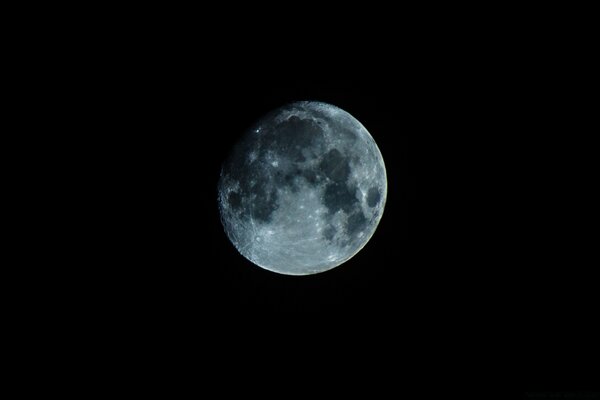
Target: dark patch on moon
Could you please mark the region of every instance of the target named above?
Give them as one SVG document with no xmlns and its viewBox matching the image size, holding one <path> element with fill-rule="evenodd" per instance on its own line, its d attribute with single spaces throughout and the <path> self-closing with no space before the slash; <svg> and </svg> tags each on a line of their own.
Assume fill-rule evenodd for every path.
<svg viewBox="0 0 600 400">
<path fill-rule="evenodd" d="M 347 213 L 351 211 L 358 200 L 356 196 L 356 187 L 349 188 L 345 183 L 331 183 L 326 186 L 323 198 L 323 203 L 332 215 L 336 213 L 337 211 L 342 210 Z"/>
<path fill-rule="evenodd" d="M 371 187 L 368 192 L 367 197 L 367 203 L 369 207 L 375 207 L 379 202 L 381 197 L 378 188 L 374 187 Z"/>
<path fill-rule="evenodd" d="M 277 187 L 290 186 L 293 184 L 293 176 L 292 174 L 281 169 L 276 169 L 272 174 L 273 180 L 273 184 L 277 186 Z"/>
<path fill-rule="evenodd" d="M 278 167 L 271 173 L 273 178 L 273 182 L 276 187 L 282 188 L 289 188 L 293 193 L 297 193 L 301 188 L 301 182 L 298 180 L 305 175 L 305 171 L 301 170 L 297 165 L 293 165 L 295 166 L 282 168 L 283 167 Z"/>
<path fill-rule="evenodd" d="M 295 174 L 289 173 L 284 175 L 284 183 L 286 186 L 290 186 L 293 188 L 296 176 Z"/>
<path fill-rule="evenodd" d="M 276 188 L 270 188 L 267 181 L 263 180 L 259 180 L 252 188 L 250 192 L 253 196 L 253 200 L 248 200 L 251 204 L 248 204 L 252 218 L 260 222 L 268 222 L 271 220 L 272 214 L 278 207 L 278 198 Z"/>
<path fill-rule="evenodd" d="M 238 211 L 240 208 L 242 204 L 242 199 L 238 192 L 230 192 L 228 198 L 228 202 L 229 204 L 233 210 Z"/>
<path fill-rule="evenodd" d="M 315 186 L 321 181 L 321 177 L 315 172 L 309 169 L 305 169 L 302 171 L 302 175 L 306 181 L 306 182 L 312 186 Z"/>
<path fill-rule="evenodd" d="M 331 241 L 332 241 L 336 233 L 336 228 L 332 225 L 328 225 L 323 231 L 323 236 L 326 240 Z"/>
<path fill-rule="evenodd" d="M 346 228 L 348 235 L 352 237 L 356 234 L 365 229 L 368 221 L 360 210 L 355 210 L 348 218 Z"/>
<path fill-rule="evenodd" d="M 258 221 L 263 223 L 270 222 L 272 217 L 272 213 L 277 209 L 277 201 L 275 196 L 272 196 L 254 203 L 252 209 L 252 215 L 254 219 Z"/>
<path fill-rule="evenodd" d="M 302 149 L 315 149 L 319 147 L 319 143 L 323 140 L 323 132 L 321 127 L 312 119 L 302 119 L 296 116 L 292 116 L 286 120 L 266 131 L 261 140 L 262 143 L 261 148 L 268 148 L 295 162 L 301 162 L 306 161 Z"/>
<path fill-rule="evenodd" d="M 345 182 L 350 174 L 350 166 L 347 159 L 342 155 L 340 151 L 334 148 L 325 154 L 319 165 L 321 172 L 328 178 L 335 182 Z"/>
</svg>

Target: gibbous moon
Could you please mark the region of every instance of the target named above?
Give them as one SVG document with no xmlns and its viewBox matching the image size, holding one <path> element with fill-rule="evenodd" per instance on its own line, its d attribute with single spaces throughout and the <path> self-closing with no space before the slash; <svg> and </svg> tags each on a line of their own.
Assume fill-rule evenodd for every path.
<svg viewBox="0 0 600 400">
<path fill-rule="evenodd" d="M 252 126 L 235 146 L 222 167 L 218 190 L 218 199 L 221 218 L 226 234 L 240 254 L 258 266 L 277 273 L 292 275 L 306 275 L 324 272 L 342 264 L 358 253 L 373 235 L 382 216 L 387 194 L 386 172 L 382 156 L 374 140 L 365 127 L 349 113 L 333 105 L 313 101 L 288 104 L 269 113 Z"/>
</svg>

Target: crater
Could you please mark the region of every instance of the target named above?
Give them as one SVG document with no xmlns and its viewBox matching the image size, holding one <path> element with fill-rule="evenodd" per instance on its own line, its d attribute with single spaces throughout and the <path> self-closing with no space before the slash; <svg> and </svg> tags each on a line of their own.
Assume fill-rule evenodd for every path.
<svg viewBox="0 0 600 400">
<path fill-rule="evenodd" d="M 381 196 L 378 188 L 374 187 L 372 187 L 368 190 L 367 199 L 367 203 L 369 207 L 374 207 L 378 204 L 379 204 Z"/>
</svg>

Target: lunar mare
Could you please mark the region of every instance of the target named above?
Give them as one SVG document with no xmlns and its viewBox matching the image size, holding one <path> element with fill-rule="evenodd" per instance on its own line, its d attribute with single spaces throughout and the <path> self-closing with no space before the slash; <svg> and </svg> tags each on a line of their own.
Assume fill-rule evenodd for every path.
<svg viewBox="0 0 600 400">
<path fill-rule="evenodd" d="M 382 216 L 387 194 L 387 180 L 384 162 L 376 143 L 363 125 L 350 114 L 335 106 L 319 102 L 297 102 L 279 108 L 262 117 L 237 143 L 222 167 L 218 190 L 220 215 L 227 236 L 241 255 L 262 268 L 286 275 L 309 275 L 329 270 L 340 265 L 358 253 L 372 237 Z"/>
</svg>

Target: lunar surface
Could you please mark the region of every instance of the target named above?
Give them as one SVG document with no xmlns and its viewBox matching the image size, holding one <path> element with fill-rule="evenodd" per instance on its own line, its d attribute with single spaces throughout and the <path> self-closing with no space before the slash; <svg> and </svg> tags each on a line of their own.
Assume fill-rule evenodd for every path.
<svg viewBox="0 0 600 400">
<path fill-rule="evenodd" d="M 274 272 L 290 275 L 309 275 L 329 270 L 347 261 L 361 250 L 373 235 L 382 216 L 387 194 L 387 182 L 384 162 L 376 143 L 364 126 L 350 114 L 333 105 L 317 102 L 298 102 L 284 106 L 269 113 L 252 126 L 235 146 L 222 167 L 218 190 L 218 199 L 221 218 L 226 234 L 240 254 L 258 266 Z"/>
</svg>

